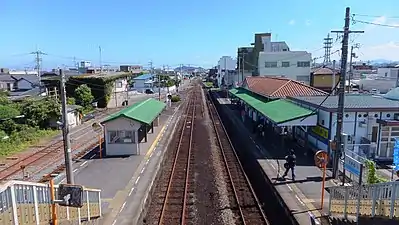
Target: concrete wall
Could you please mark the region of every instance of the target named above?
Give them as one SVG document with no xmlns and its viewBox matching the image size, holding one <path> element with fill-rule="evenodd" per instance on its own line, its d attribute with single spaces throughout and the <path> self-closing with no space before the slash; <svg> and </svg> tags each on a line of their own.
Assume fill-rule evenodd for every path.
<svg viewBox="0 0 399 225">
<path fill-rule="evenodd" d="M 259 52 L 259 58 L 258 62 L 259 74 L 261 76 L 283 76 L 295 80 L 302 81 L 309 84 L 310 78 L 310 74 L 311 70 L 310 66 L 311 60 L 311 53 L 304 51 L 289 51 L 287 52 Z M 298 62 L 303 62 L 310 63 L 305 67 L 298 67 Z M 272 66 L 265 65 L 271 63 L 277 64 Z M 288 67 L 283 67 L 285 63 L 289 63 Z"/>
<path fill-rule="evenodd" d="M 112 120 L 104 124 L 105 138 L 106 155 L 112 156 L 125 155 L 133 155 L 138 154 L 139 147 L 138 136 L 138 129 L 140 128 L 141 124 L 135 121 L 124 118 L 117 118 L 119 119 Z M 119 130 L 134 131 L 134 143 L 110 143 L 110 131 L 121 131 Z"/>
</svg>

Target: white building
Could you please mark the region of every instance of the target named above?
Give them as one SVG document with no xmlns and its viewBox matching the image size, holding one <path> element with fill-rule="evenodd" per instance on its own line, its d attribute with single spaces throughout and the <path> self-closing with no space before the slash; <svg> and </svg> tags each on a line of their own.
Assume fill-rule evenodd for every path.
<svg viewBox="0 0 399 225">
<path fill-rule="evenodd" d="M 133 78 L 134 84 L 133 89 L 139 92 L 140 92 L 144 93 L 147 89 L 152 90 L 153 90 L 154 86 L 155 76 L 154 74 L 144 74 L 137 77 Z"/>
<path fill-rule="evenodd" d="M 348 147 L 361 155 L 378 160 L 393 160 L 393 152 L 394 138 L 399 137 L 399 102 L 372 95 L 351 95 L 347 94 L 345 100 L 345 111 L 343 125 L 343 132 L 349 136 L 348 141 Z M 295 132 L 298 138 L 305 139 L 315 150 L 326 150 L 331 154 L 332 152 L 328 143 L 335 138 L 336 130 L 338 96 L 331 96 L 320 106 L 321 102 L 326 98 L 323 96 L 311 96 L 307 97 L 289 97 L 288 99 L 301 106 L 313 110 L 317 108 L 318 116 L 318 122 L 316 127 L 296 127 Z"/>
<path fill-rule="evenodd" d="M 288 45 L 284 42 L 272 42 L 270 36 L 266 36 L 261 38 L 264 45 L 264 51 L 259 53 L 258 66 L 259 76 L 277 76 L 284 77 L 295 80 L 304 82 L 308 84 L 310 80 L 311 66 L 311 59 L 312 61 L 311 53 L 304 51 L 290 51 Z"/>
<path fill-rule="evenodd" d="M 380 77 L 395 78 L 395 79 L 399 77 L 398 76 L 399 68 L 397 67 L 393 67 L 395 68 L 378 68 L 377 71 L 378 76 Z"/>
<path fill-rule="evenodd" d="M 217 78 L 219 87 L 221 86 L 223 78 L 225 77 L 225 82 L 227 85 L 227 79 L 229 78 L 224 76 L 228 74 L 228 71 L 235 71 L 236 69 L 237 61 L 230 56 L 223 56 L 219 59 L 218 64 L 218 74 Z"/>
</svg>

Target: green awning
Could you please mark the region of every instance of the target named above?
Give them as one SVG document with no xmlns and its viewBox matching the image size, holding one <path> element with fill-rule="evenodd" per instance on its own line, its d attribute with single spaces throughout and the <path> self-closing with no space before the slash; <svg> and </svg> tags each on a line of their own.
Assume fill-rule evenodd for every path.
<svg viewBox="0 0 399 225">
<path fill-rule="evenodd" d="M 313 115 L 317 113 L 302 107 L 283 99 L 272 101 L 266 102 L 261 100 L 249 91 L 244 89 L 233 89 L 228 91 L 233 95 L 242 100 L 257 111 L 270 120 L 277 124 L 278 124 L 298 119 Z"/>
<path fill-rule="evenodd" d="M 152 98 L 148 98 L 150 99 L 143 100 L 136 103 L 116 113 L 109 116 L 103 123 L 122 117 L 123 117 L 137 121 L 143 123 L 150 125 L 155 119 L 163 110 L 166 106 L 166 104 Z"/>
</svg>

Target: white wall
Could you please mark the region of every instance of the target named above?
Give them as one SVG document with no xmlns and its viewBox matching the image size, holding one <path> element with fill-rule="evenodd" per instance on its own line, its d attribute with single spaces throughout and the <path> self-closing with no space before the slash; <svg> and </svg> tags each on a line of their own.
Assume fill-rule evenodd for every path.
<svg viewBox="0 0 399 225">
<path fill-rule="evenodd" d="M 76 126 L 80 125 L 80 120 L 79 113 L 76 111 L 70 111 L 72 112 L 68 112 L 67 116 L 69 127 L 72 128 Z"/>
<path fill-rule="evenodd" d="M 283 76 L 287 78 L 300 81 L 304 81 L 305 83 L 309 83 L 310 79 L 311 65 L 311 53 L 304 51 L 287 51 L 283 52 L 259 52 L 259 59 L 258 63 L 259 73 L 262 76 Z M 297 67 L 298 62 L 306 62 L 308 65 L 305 67 Z M 289 67 L 283 67 L 285 63 L 289 63 Z M 273 63 L 275 65 L 269 65 Z"/>
<path fill-rule="evenodd" d="M 117 118 L 119 119 L 112 120 L 104 124 L 106 153 L 106 155 L 111 155 L 115 156 L 120 155 L 133 155 L 138 153 L 139 151 L 138 134 L 137 130 L 142 126 L 138 122 L 124 118 Z M 134 131 L 135 133 L 135 143 L 112 144 L 109 143 L 110 137 L 109 131 L 116 131 L 118 130 L 125 130 Z"/>
<path fill-rule="evenodd" d="M 114 85 L 115 87 L 114 93 L 115 92 L 123 92 L 127 90 L 128 88 L 128 83 L 127 79 L 123 78 L 125 79 L 120 79 L 116 80 Z"/>
<path fill-rule="evenodd" d="M 399 68 L 378 68 L 377 71 L 378 76 L 384 77 L 397 78 L 398 76 L 398 72 Z"/>
</svg>

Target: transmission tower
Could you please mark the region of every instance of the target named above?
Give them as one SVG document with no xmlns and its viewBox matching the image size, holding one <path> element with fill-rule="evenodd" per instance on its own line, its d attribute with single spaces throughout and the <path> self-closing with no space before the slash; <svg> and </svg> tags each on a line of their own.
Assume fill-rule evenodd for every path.
<svg viewBox="0 0 399 225">
<path fill-rule="evenodd" d="M 332 43 L 333 38 L 330 37 L 330 34 L 328 34 L 327 38 L 324 38 L 324 46 L 325 52 L 323 64 L 326 65 L 331 63 L 331 59 L 330 57 L 331 53 Z"/>
<path fill-rule="evenodd" d="M 39 88 L 41 88 L 41 67 L 42 59 L 42 55 L 47 55 L 47 54 L 39 50 L 36 50 L 36 51 L 29 53 L 35 55 L 35 60 L 36 64 L 35 68 L 37 72 L 37 75 L 39 79 Z"/>
</svg>

